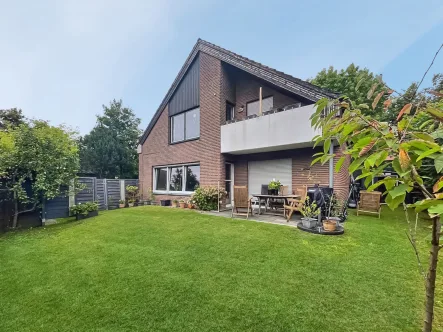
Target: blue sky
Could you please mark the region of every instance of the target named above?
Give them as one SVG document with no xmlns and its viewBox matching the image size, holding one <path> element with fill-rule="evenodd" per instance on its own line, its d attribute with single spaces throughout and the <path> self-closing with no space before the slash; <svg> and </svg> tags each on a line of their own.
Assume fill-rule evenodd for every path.
<svg viewBox="0 0 443 332">
<path fill-rule="evenodd" d="M 383 75 L 388 84 L 399 90 L 407 87 L 410 82 L 419 80 L 443 39 L 443 0 L 339 1 L 242 1 L 192 1 L 104 0 L 100 1 L 68 0 L 12 1 L 0 0 L 0 108 L 20 107 L 27 116 L 49 120 L 54 124 L 66 123 L 85 134 L 95 125 L 95 117 L 110 100 L 122 98 L 125 104 L 133 109 L 145 127 L 160 103 L 189 53 L 199 37 L 257 61 L 303 79 L 312 77 L 323 68 L 332 65 L 337 68 L 342 68 L 353 62 Z M 429 84 L 432 73 L 443 72 L 443 54 L 440 54 L 424 87 Z"/>
</svg>

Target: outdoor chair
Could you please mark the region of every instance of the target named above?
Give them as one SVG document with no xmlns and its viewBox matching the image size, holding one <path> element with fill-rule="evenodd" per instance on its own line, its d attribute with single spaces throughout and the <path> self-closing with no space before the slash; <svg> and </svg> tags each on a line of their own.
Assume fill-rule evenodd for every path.
<svg viewBox="0 0 443 332">
<path fill-rule="evenodd" d="M 288 222 L 289 222 L 292 217 L 293 213 L 296 211 L 300 212 L 306 199 L 307 195 L 307 187 L 303 185 L 303 188 L 297 188 L 296 190 L 300 197 L 299 199 L 288 199 L 289 205 L 284 205 L 284 214 Z"/>
<path fill-rule="evenodd" d="M 274 209 L 282 209 L 285 203 L 285 199 L 279 199 L 277 196 L 276 198 L 272 198 L 269 203 L 269 206 Z M 289 193 L 289 186 L 285 185 L 287 186 L 281 186 L 279 191 L 279 195 L 288 195 Z"/>
<path fill-rule="evenodd" d="M 248 190 L 246 186 L 234 186 L 234 196 L 231 215 L 231 218 L 235 215 L 247 216 L 247 220 L 249 217 L 249 213 L 253 214 L 252 205 L 251 199 L 249 199 L 248 194 Z M 246 213 L 244 212 L 239 212 L 239 209 L 246 209 Z"/>
<path fill-rule="evenodd" d="M 357 217 L 359 214 L 359 212 L 378 214 L 378 218 L 380 219 L 381 211 L 381 199 L 382 193 L 380 192 L 375 191 L 371 192 L 365 191 L 360 191 L 360 199 L 357 205 Z"/>
</svg>

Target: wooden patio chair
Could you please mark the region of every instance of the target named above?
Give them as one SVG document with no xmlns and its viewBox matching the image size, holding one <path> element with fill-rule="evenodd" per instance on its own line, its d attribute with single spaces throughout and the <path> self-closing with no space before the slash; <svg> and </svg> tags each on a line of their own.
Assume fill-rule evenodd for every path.
<svg viewBox="0 0 443 332">
<path fill-rule="evenodd" d="M 249 212 L 253 215 L 252 204 L 251 199 L 249 199 L 248 194 L 248 190 L 246 186 L 234 186 L 234 196 L 231 215 L 231 218 L 235 215 L 247 216 L 247 220 L 249 217 Z M 244 212 L 239 212 L 239 209 L 246 209 L 246 213 Z"/>
<path fill-rule="evenodd" d="M 299 199 L 288 199 L 288 201 L 289 205 L 284 204 L 284 214 L 288 222 L 289 222 L 294 212 L 296 211 L 300 212 L 301 208 L 302 208 L 307 196 L 307 186 L 303 186 L 302 188 L 297 188 L 296 190 L 300 197 Z"/>
<path fill-rule="evenodd" d="M 381 211 L 381 198 L 382 194 L 383 193 L 374 191 L 372 192 L 364 191 L 360 191 L 360 199 L 358 203 L 357 204 L 357 217 L 359 214 L 359 212 L 367 213 L 378 214 L 378 218 L 380 219 Z"/>
</svg>

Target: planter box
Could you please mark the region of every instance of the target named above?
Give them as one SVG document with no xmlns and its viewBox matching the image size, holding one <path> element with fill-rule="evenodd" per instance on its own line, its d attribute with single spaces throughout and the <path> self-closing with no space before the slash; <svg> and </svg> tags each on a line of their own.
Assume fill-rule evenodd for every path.
<svg viewBox="0 0 443 332">
<path fill-rule="evenodd" d="M 80 220 L 85 219 L 96 216 L 98 216 L 98 211 L 91 211 L 93 212 L 88 212 L 88 214 L 87 215 L 79 214 L 76 215 L 76 220 Z"/>
<path fill-rule="evenodd" d="M 315 218 L 301 218 L 302 222 L 302 225 L 307 228 L 313 228 L 317 226 L 317 224 L 318 220 Z"/>
</svg>

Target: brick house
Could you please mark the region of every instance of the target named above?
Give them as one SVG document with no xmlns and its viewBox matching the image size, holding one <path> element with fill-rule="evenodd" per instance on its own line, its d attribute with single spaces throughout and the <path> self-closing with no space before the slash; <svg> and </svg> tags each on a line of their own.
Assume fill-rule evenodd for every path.
<svg viewBox="0 0 443 332">
<path fill-rule="evenodd" d="M 193 49 L 141 138 L 139 148 L 139 184 L 144 198 L 151 189 L 158 199 L 177 199 L 191 195 L 196 186 L 217 185 L 226 188 L 230 196 L 234 185 L 246 185 L 250 194 L 261 192 L 261 184 L 266 184 L 274 178 L 289 186 L 291 192 L 300 186 L 318 184 L 332 187 L 343 200 L 348 194 L 349 178 L 346 165 L 339 174 L 332 169 L 339 158 L 339 146 L 332 147 L 338 155 L 330 163 L 323 165 L 317 164 L 311 167 L 312 156 L 316 151 L 311 140 L 319 131 L 311 128 L 309 118 L 314 110 L 314 103 L 322 97 L 334 98 L 338 95 L 199 39 Z"/>
</svg>

